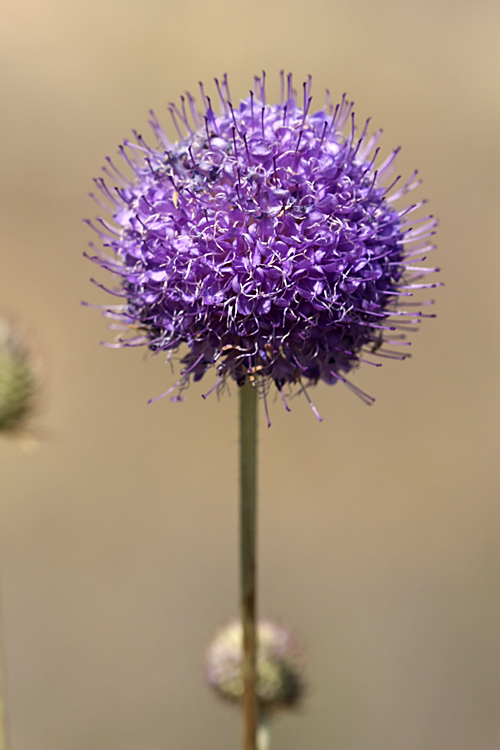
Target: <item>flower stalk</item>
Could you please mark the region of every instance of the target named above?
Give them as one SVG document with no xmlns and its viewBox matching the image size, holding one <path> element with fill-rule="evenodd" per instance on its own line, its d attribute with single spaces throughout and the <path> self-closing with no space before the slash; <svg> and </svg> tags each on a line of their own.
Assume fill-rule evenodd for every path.
<svg viewBox="0 0 500 750">
<path fill-rule="evenodd" d="M 3 665 L 4 661 L 3 656 L 3 646 L 2 633 L 0 629 L 0 750 L 8 750 L 7 723 L 7 719 L 5 707 L 5 691 L 4 672 Z"/>
<path fill-rule="evenodd" d="M 241 616 L 243 632 L 243 676 L 244 688 L 242 709 L 243 727 L 243 750 L 256 750 L 256 742 L 258 723 L 258 705 L 256 688 L 256 530 L 257 510 L 256 506 L 257 484 L 257 389 L 247 381 L 239 388 L 240 398 L 240 563 L 241 585 Z"/>
</svg>

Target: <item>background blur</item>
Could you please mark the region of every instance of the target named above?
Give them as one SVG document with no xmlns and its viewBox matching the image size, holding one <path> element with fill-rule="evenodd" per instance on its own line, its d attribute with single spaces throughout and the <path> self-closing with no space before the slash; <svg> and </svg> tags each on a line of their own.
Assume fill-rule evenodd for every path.
<svg viewBox="0 0 500 750">
<path fill-rule="evenodd" d="M 327 85 L 337 100 L 345 90 L 355 102 L 358 123 L 371 116 L 374 129 L 384 127 L 383 152 L 403 144 L 398 170 L 408 177 L 415 166 L 426 180 L 417 197 L 426 197 L 441 221 L 435 258 L 446 286 L 436 292 L 438 317 L 413 338 L 413 360 L 357 371 L 354 382 L 378 398 L 369 409 L 344 388 L 319 386 L 312 395 L 325 421 L 319 425 L 303 399 L 293 400 L 291 415 L 274 403 L 271 429 L 261 428 L 260 510 L 261 612 L 295 629 L 308 653 L 310 693 L 298 715 L 278 719 L 273 737 L 274 750 L 497 750 L 500 746 L 500 606 L 500 552 L 498 482 L 498 330 L 499 70 L 500 6 L 488 0 L 181 0 L 20 0 L 4 3 L 0 14 L 2 196 L 0 305 L 17 313 L 39 337 L 50 370 L 39 423 L 55 433 L 32 460 L 11 443 L 0 441 L 1 486 L 0 523 L 1 577 L 12 750 L 218 750 L 238 747 L 238 713 L 218 704 L 202 683 L 204 647 L 217 627 L 237 612 L 236 397 L 200 399 L 207 386 L 190 388 L 185 404 L 145 403 L 175 382 L 168 366 L 138 350 L 107 351 L 98 341 L 113 338 L 99 312 L 82 308 L 79 301 L 108 302 L 110 298 L 87 282 L 97 269 L 81 257 L 92 234 L 80 219 L 97 213 L 87 194 L 105 159 L 135 127 L 147 135 L 148 110 L 152 107 L 169 130 L 166 103 L 228 71 L 234 100 L 246 95 L 255 74 L 267 70 L 271 100 L 277 96 L 279 68 L 293 71 L 298 85 L 311 72 L 318 108 Z"/>
</svg>

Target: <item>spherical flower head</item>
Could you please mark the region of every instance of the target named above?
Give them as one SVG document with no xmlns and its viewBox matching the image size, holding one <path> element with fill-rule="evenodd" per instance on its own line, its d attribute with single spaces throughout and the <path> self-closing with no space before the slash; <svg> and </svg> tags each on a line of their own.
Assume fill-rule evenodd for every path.
<svg viewBox="0 0 500 750">
<path fill-rule="evenodd" d="M 38 356 L 27 340 L 7 317 L 0 316 L 0 432 L 12 435 L 20 435 L 28 429 L 29 421 L 36 406 L 39 387 L 40 365 Z"/>
<path fill-rule="evenodd" d="M 268 620 L 260 620 L 257 629 L 257 695 L 261 709 L 267 711 L 285 708 L 292 708 L 297 705 L 303 695 L 305 688 L 304 671 L 301 652 L 294 636 L 289 630 Z M 206 679 L 210 686 L 224 699 L 236 703 L 242 701 L 243 691 L 242 662 L 243 656 L 243 634 L 241 621 L 233 621 L 221 630 L 210 645 L 206 657 Z"/>
<path fill-rule="evenodd" d="M 360 363 L 383 357 L 403 359 L 402 337 L 424 315 L 418 308 L 406 309 L 400 304 L 417 288 L 437 286 L 414 283 L 435 270 L 415 266 L 431 248 L 427 242 L 437 222 L 430 216 L 411 223 L 408 216 L 424 202 L 397 209 L 394 202 L 420 184 L 414 175 L 401 187 L 390 181 L 397 150 L 377 167 L 379 133 L 368 136 L 368 122 L 360 134 L 356 131 L 351 105 L 345 98 L 335 107 L 327 103 L 316 112 L 311 109 L 310 78 L 299 101 L 290 76 L 282 82 L 281 102 L 273 105 L 266 103 L 265 77 L 255 79 L 254 91 L 236 107 L 232 103 L 226 76 L 217 86 L 221 102 L 219 115 L 201 86 L 204 112 L 200 113 L 192 96 L 181 97 L 181 106 L 169 105 L 180 141 L 170 142 L 152 112 L 151 125 L 158 142 L 151 147 L 136 133 L 136 143 L 126 141 L 120 152 L 129 167 L 126 177 L 110 162 L 106 172 L 120 184 L 112 189 L 102 180 L 96 180 L 115 223 L 100 220 L 94 227 L 114 255 L 112 259 L 98 252 L 92 259 L 122 279 L 114 293 L 124 302 L 104 312 L 133 334 L 118 339 L 112 346 L 147 346 L 151 351 L 173 353 L 185 344 L 179 382 L 168 391 L 180 393 L 192 379 L 200 380 L 211 367 L 216 369 L 219 387 L 228 377 L 241 385 L 248 379 L 265 394 L 272 382 L 282 394 L 286 385 L 300 390 L 319 381 L 348 383 L 367 403 L 373 400 L 349 382 L 345 376 Z M 396 350 L 385 350 L 385 344 L 396 345 Z"/>
</svg>

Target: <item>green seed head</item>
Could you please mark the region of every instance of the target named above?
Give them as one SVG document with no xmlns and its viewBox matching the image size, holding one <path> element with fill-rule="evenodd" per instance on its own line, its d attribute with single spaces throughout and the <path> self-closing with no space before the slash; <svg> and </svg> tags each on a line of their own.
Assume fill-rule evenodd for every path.
<svg viewBox="0 0 500 750">
<path fill-rule="evenodd" d="M 39 384 L 39 365 L 38 358 L 25 339 L 6 317 L 0 317 L 0 432 L 7 433 L 17 433 L 25 431 L 36 406 Z"/>
</svg>

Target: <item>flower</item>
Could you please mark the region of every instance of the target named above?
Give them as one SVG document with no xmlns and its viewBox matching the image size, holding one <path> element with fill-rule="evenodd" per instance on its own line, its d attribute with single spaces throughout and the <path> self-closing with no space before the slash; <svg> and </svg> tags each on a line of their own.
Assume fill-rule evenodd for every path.
<svg viewBox="0 0 500 750">
<path fill-rule="evenodd" d="M 29 435 L 29 423 L 36 406 L 39 388 L 40 372 L 40 363 L 38 355 L 26 339 L 7 317 L 0 315 L 0 432 L 15 437 L 19 437 L 26 442 Z"/>
<path fill-rule="evenodd" d="M 304 670 L 301 653 L 295 637 L 288 629 L 269 620 L 259 620 L 257 628 L 257 695 L 261 709 L 291 708 L 297 705 L 303 695 L 305 688 Z M 243 695 L 242 662 L 243 654 L 242 642 L 243 638 L 241 621 L 233 621 L 220 631 L 209 646 L 206 657 L 206 678 L 209 685 L 223 698 L 231 702 L 240 702 Z"/>
<path fill-rule="evenodd" d="M 344 98 L 335 108 L 328 101 L 319 111 L 311 112 L 311 78 L 303 86 L 303 100 L 300 104 L 290 76 L 281 76 L 282 92 L 280 104 L 267 104 L 264 73 L 248 97 L 233 108 L 226 75 L 217 86 L 221 104 L 218 115 L 200 83 L 204 113 L 199 114 L 193 96 L 181 97 L 181 107 L 169 106 L 180 140 L 172 144 L 151 111 L 151 125 L 158 143 L 152 148 L 134 131 L 135 143 L 126 140 L 120 151 L 132 174 L 128 177 L 120 172 L 109 158 L 105 173 L 119 183 L 112 190 L 102 178 L 96 181 L 115 223 L 99 219 L 93 227 L 115 256 L 111 258 L 98 251 L 90 258 L 122 279 L 114 294 L 124 301 L 104 312 L 131 333 L 109 346 L 147 346 L 151 351 L 171 354 L 186 344 L 179 381 L 163 395 L 177 391 L 176 400 L 192 378 L 198 382 L 210 368 L 215 368 L 219 379 L 210 392 L 230 378 L 242 385 L 248 377 L 265 395 L 273 381 L 288 408 L 283 388 L 292 385 L 304 392 L 308 384 L 344 382 L 368 403 L 374 400 L 345 378 L 352 369 L 369 357 L 405 359 L 401 351 L 383 349 L 386 344 L 405 347 L 404 334 L 424 317 L 416 302 L 409 310 L 401 304 L 416 289 L 438 286 L 415 282 L 436 269 L 415 266 L 432 247 L 428 241 L 437 223 L 431 215 L 410 223 L 409 215 L 425 201 L 397 210 L 393 203 L 419 185 L 415 172 L 403 186 L 393 190 L 399 178 L 387 185 L 399 148 L 377 167 L 379 132 L 368 137 L 368 122 L 357 135 L 351 103 Z"/>
</svg>

